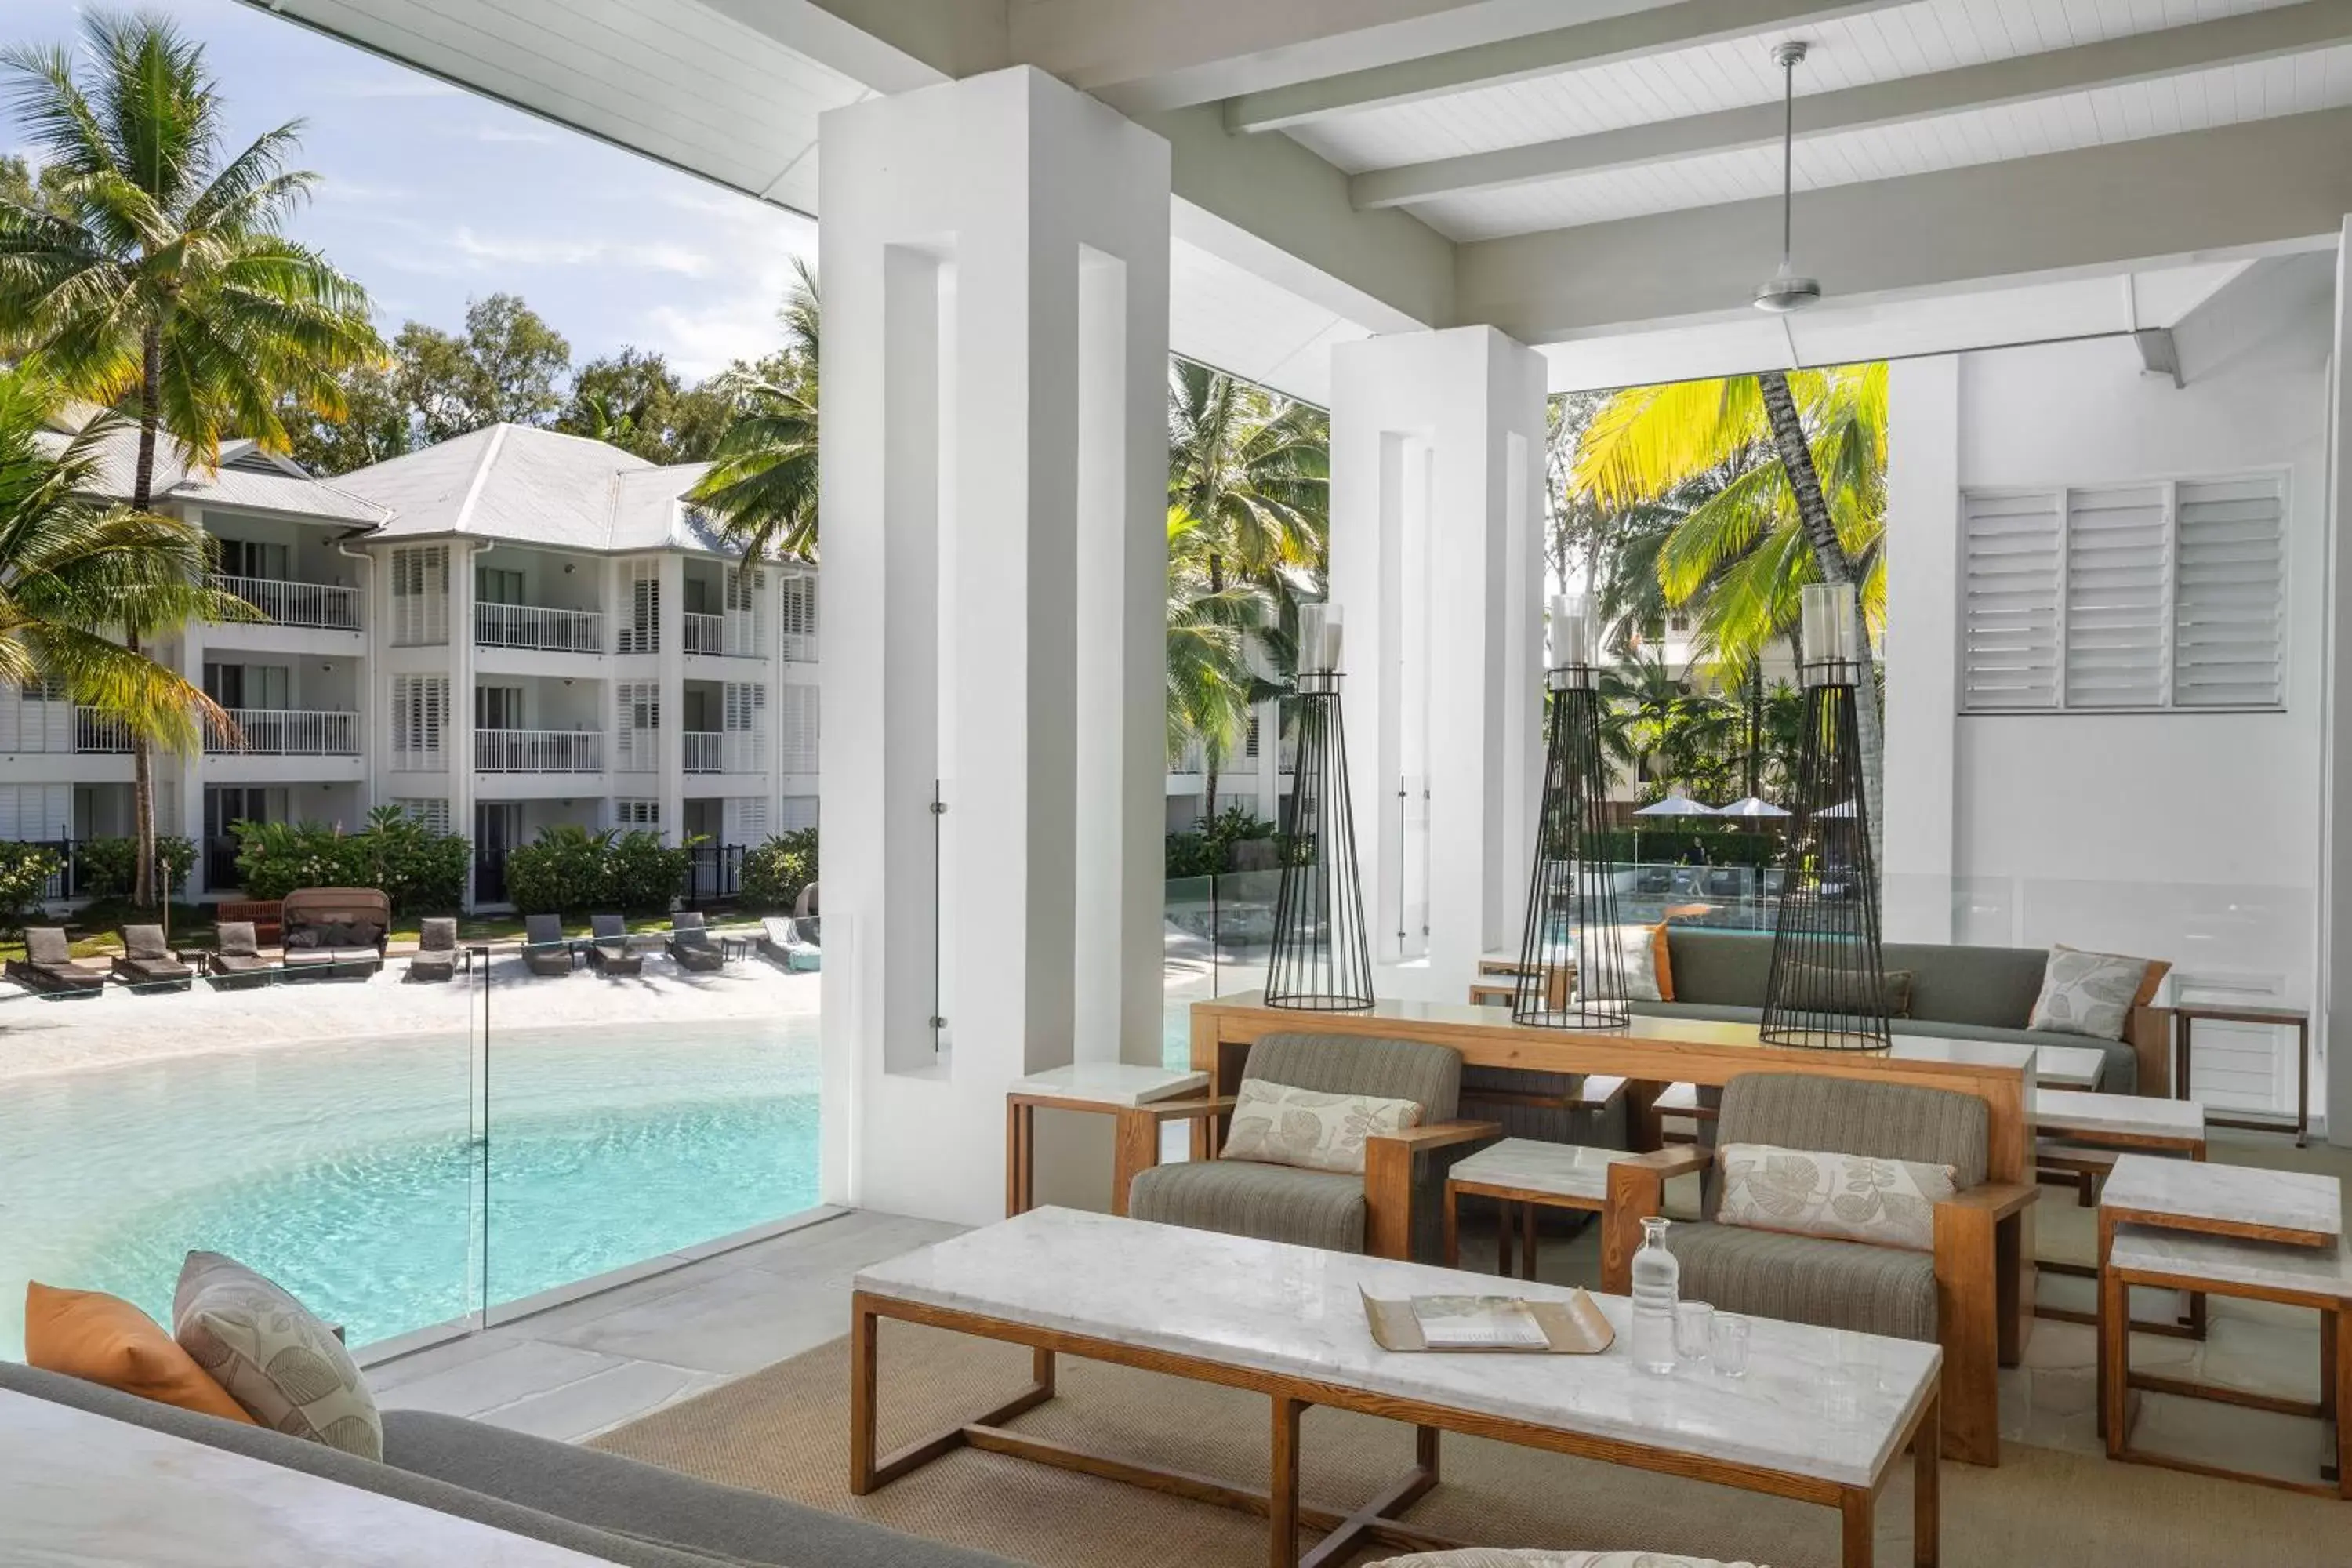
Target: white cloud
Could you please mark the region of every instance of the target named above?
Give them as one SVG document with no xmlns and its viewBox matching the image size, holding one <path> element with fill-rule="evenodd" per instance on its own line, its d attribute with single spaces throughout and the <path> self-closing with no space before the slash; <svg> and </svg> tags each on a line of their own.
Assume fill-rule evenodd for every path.
<svg viewBox="0 0 2352 1568">
<path fill-rule="evenodd" d="M 558 143 L 558 137 L 552 130 L 538 128 L 529 124 L 514 125 L 486 124 L 475 128 L 473 134 L 475 141 L 489 144 L 513 143 L 551 145 Z"/>
<path fill-rule="evenodd" d="M 611 266 L 699 277 L 710 271 L 711 258 L 703 252 L 676 243 L 480 236 L 462 226 L 449 237 L 452 248 L 478 267 L 566 267 Z"/>
</svg>

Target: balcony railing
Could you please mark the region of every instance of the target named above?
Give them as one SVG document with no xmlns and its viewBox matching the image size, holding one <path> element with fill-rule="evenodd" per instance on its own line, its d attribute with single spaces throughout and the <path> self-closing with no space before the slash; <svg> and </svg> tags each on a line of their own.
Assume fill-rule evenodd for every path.
<svg viewBox="0 0 2352 1568">
<path fill-rule="evenodd" d="M 723 616 L 687 612 L 683 614 L 685 651 L 690 654 L 719 655 L 725 652 L 725 619 Z"/>
<path fill-rule="evenodd" d="M 276 624 L 290 626 L 346 630 L 359 630 L 357 589 L 293 581 L 215 574 L 211 580 L 213 587 L 245 600 Z"/>
<path fill-rule="evenodd" d="M 684 735 L 684 753 L 683 771 L 688 773 L 718 773 L 723 771 L 723 733 L 687 731 Z"/>
<path fill-rule="evenodd" d="M 121 719 L 88 707 L 76 707 L 74 717 L 74 751 L 78 753 L 121 754 L 131 752 L 131 739 L 128 725 Z"/>
<path fill-rule="evenodd" d="M 475 640 L 478 647 L 589 653 L 602 652 L 602 618 L 601 613 L 499 604 L 478 604 L 475 607 Z"/>
<path fill-rule="evenodd" d="M 484 730 L 476 731 L 476 768 L 481 773 L 596 773 L 603 769 L 601 732 L 509 730 Z"/>
<path fill-rule="evenodd" d="M 236 732 L 208 726 L 205 747 L 208 753 L 226 754 L 297 756 L 357 756 L 356 713 L 332 710 L 230 709 L 226 711 Z"/>
</svg>

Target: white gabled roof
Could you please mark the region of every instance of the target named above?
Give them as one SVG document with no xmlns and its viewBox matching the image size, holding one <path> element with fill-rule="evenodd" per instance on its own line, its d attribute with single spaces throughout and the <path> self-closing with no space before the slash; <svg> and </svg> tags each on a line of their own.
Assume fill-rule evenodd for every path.
<svg viewBox="0 0 2352 1568">
<path fill-rule="evenodd" d="M 472 536 L 570 550 L 618 552 L 673 549 L 732 555 L 740 552 L 680 498 L 703 476 L 708 464 L 659 466 L 604 442 L 520 425 L 499 424 L 342 476 L 336 481 L 390 513 L 378 537 Z"/>
<path fill-rule="evenodd" d="M 216 469 L 191 463 L 175 442 L 165 437 L 157 442 L 151 489 L 156 500 L 228 510 L 258 510 L 367 528 L 383 521 L 386 511 L 338 482 L 315 479 L 292 461 L 266 453 L 249 437 L 223 441 Z M 121 426 L 101 434 L 94 443 L 99 493 L 127 500 L 133 492 L 139 437 L 135 426 Z M 42 432 L 36 440 L 53 456 L 65 450 L 71 437 L 63 431 Z"/>
</svg>

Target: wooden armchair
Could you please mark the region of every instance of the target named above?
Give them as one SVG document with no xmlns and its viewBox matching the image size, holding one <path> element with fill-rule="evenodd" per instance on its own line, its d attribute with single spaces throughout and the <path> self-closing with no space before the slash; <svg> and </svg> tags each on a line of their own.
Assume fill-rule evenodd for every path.
<svg viewBox="0 0 2352 1568">
<path fill-rule="evenodd" d="M 1999 1464 L 1998 1373 L 2004 1323 L 2016 1321 L 2018 1215 L 2039 1197 L 2038 1188 L 1986 1182 L 1987 1117 L 1982 1100 L 1948 1091 L 1797 1074 L 1751 1073 L 1731 1079 L 1723 1095 L 1718 1141 L 1951 1165 L 1958 1192 L 1935 1207 L 1933 1254 L 1715 1224 L 1720 1191 L 1708 1181 L 1701 1222 L 1673 1226 L 1667 1242 L 1682 1265 L 1682 1295 L 1738 1313 L 1938 1342 L 1942 1349 L 1943 1451 L 1948 1458 L 1989 1467 Z M 1675 1147 L 1612 1163 L 1603 1220 L 1603 1288 L 1627 1294 L 1643 1218 L 1662 1213 L 1664 1183 L 1672 1176 L 1707 1170 L 1710 1152 Z"/>
<path fill-rule="evenodd" d="M 1423 1107 L 1423 1124 L 1367 1140 L 1362 1176 L 1215 1157 L 1234 1103 L 1231 1097 L 1146 1104 L 1119 1112 L 1113 1211 L 1134 1217 L 1398 1258 L 1436 1255 L 1444 1169 L 1467 1144 L 1500 1136 L 1496 1123 L 1456 1121 L 1461 1060 L 1454 1050 L 1421 1042 L 1331 1036 L 1276 1035 L 1253 1045 L 1244 1076 L 1315 1091 L 1410 1099 Z M 1160 1128 L 1171 1121 L 1192 1121 L 1209 1134 L 1194 1143 L 1207 1156 L 1168 1167 L 1157 1163 Z"/>
</svg>

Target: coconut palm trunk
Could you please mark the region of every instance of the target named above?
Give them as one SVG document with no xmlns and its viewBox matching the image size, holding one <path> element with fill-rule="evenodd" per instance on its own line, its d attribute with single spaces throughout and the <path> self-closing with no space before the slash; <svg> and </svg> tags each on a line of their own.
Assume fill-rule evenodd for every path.
<svg viewBox="0 0 2352 1568">
<path fill-rule="evenodd" d="M 133 726 L 131 731 L 132 763 L 134 860 L 132 903 L 141 909 L 154 908 L 162 902 L 156 882 L 156 825 L 153 742 L 142 726 Z M 161 422 L 161 324 L 152 322 L 142 334 L 139 436 L 131 505 L 142 515 L 152 512 L 153 471 Z M 126 626 L 125 645 L 133 652 L 140 652 L 142 628 L 133 623 Z"/>
<path fill-rule="evenodd" d="M 1863 661 L 1864 678 L 1856 687 L 1857 724 L 1869 844 L 1874 866 L 1883 868 L 1883 736 L 1867 624 L 1861 600 L 1859 576 L 1833 525 L 1809 442 L 1785 374 L 1767 371 L 1759 375 L 1762 399 L 1778 452 L 1785 469 L 1802 530 L 1824 582 L 1852 587 L 1853 635 Z"/>
</svg>

